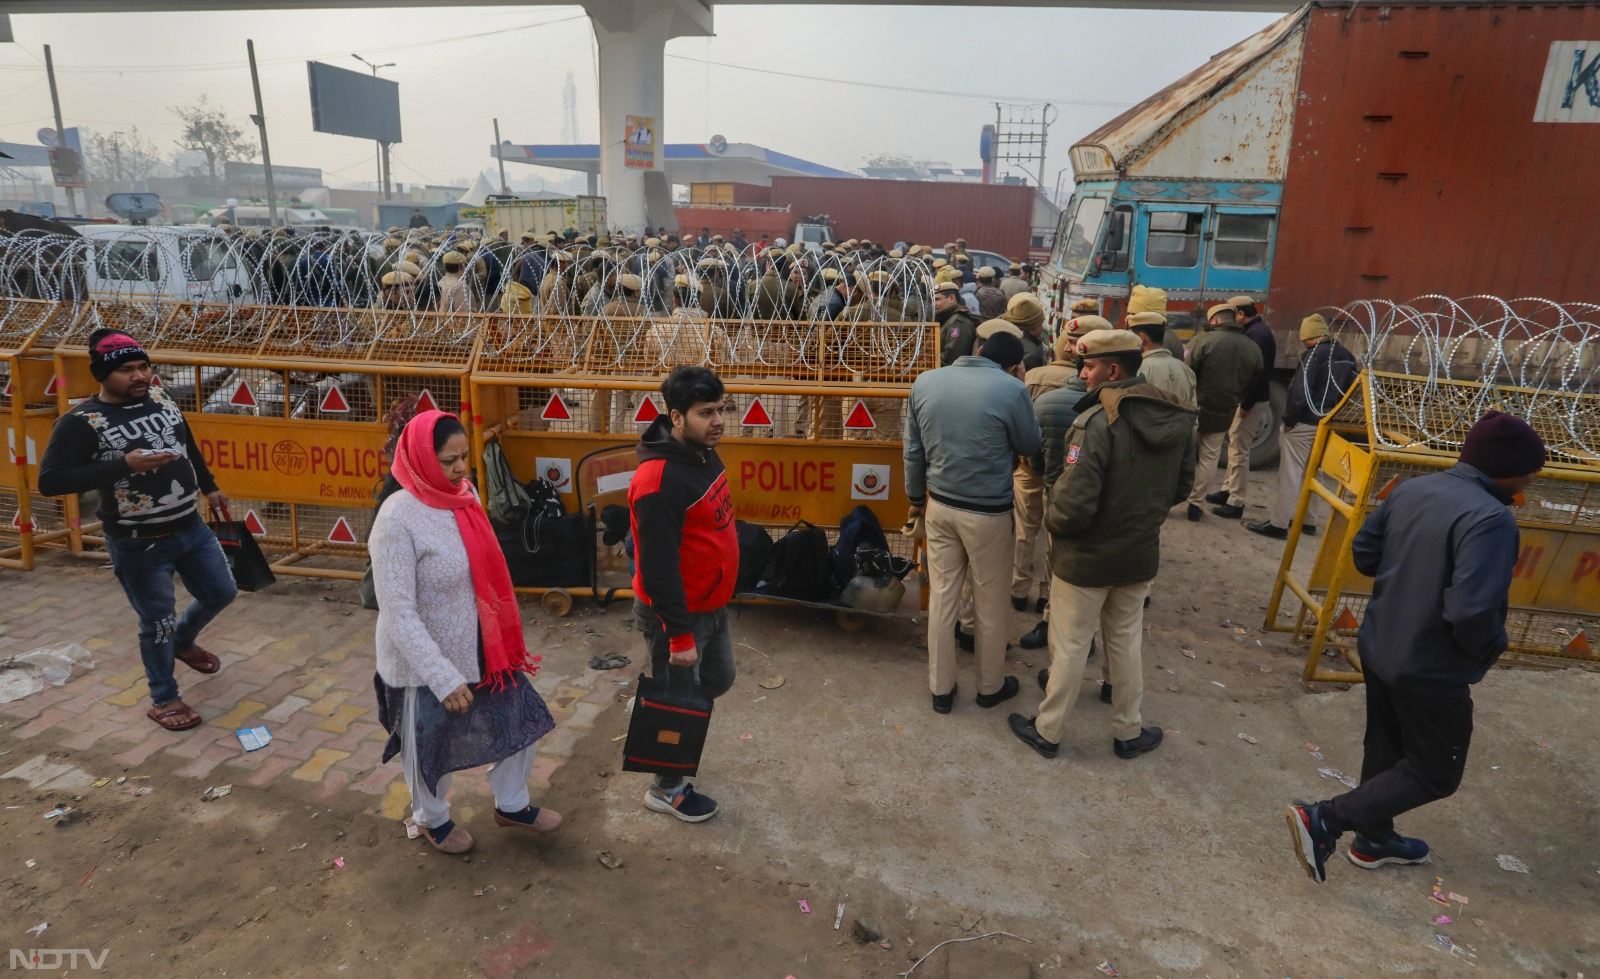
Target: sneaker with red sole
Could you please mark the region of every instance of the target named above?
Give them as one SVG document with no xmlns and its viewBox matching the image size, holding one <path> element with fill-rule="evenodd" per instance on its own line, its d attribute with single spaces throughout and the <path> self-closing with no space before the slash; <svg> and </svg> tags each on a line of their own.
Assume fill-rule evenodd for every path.
<svg viewBox="0 0 1600 979">
<path fill-rule="evenodd" d="M 1337 837 L 1328 831 L 1322 817 L 1322 803 L 1295 803 L 1285 808 L 1285 816 L 1296 852 L 1308 875 L 1318 884 L 1326 881 L 1326 861 L 1337 852 Z"/>
<path fill-rule="evenodd" d="M 1374 869 L 1386 865 L 1415 865 L 1431 862 L 1430 846 L 1420 839 L 1404 837 L 1396 834 L 1385 840 L 1375 841 L 1358 834 L 1345 854 L 1352 864 L 1365 869 Z"/>
</svg>

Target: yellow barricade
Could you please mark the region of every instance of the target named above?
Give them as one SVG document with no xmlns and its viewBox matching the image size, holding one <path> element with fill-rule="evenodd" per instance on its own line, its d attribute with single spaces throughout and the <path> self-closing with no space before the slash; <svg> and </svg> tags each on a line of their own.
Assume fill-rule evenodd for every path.
<svg viewBox="0 0 1600 979">
<path fill-rule="evenodd" d="M 1600 635 L 1588 635 L 1584 624 L 1600 615 L 1600 428 L 1590 428 L 1592 442 L 1574 441 L 1562 418 L 1596 414 L 1600 397 L 1368 372 L 1319 428 L 1297 510 L 1268 607 L 1265 627 L 1310 643 L 1304 674 L 1307 680 L 1358 682 L 1363 679 L 1355 642 L 1374 581 L 1354 570 L 1350 546 L 1368 514 L 1404 479 L 1450 468 L 1458 456 L 1437 446 L 1460 441 L 1477 418 L 1490 409 L 1506 410 L 1528 419 L 1547 439 L 1552 459 L 1515 510 L 1521 531 L 1521 549 L 1509 595 L 1508 656 L 1513 660 L 1561 659 L 1600 662 Z M 1308 577 L 1297 576 L 1292 568 L 1312 496 L 1325 500 L 1332 511 Z M 1289 619 L 1285 592 L 1297 599 L 1300 607 Z M 1327 653 L 1336 653 L 1343 662 L 1327 665 Z"/>
<path fill-rule="evenodd" d="M 480 456 L 488 440 L 497 438 L 518 478 L 544 477 L 556 486 L 570 512 L 592 502 L 580 496 L 579 463 L 593 453 L 635 445 L 645 427 L 666 410 L 659 393 L 660 379 L 673 364 L 705 365 L 717 371 L 728 391 L 726 430 L 718 451 L 726 466 L 737 518 L 780 532 L 802 519 L 832 531 L 857 504 L 870 506 L 887 532 L 893 549 L 910 554 L 912 543 L 894 533 L 905 518 L 901 441 L 906 397 L 915 374 L 938 364 L 936 329 L 927 324 L 864 324 L 840 327 L 811 322 L 736 323 L 696 320 L 663 323 L 554 320 L 516 334 L 485 333 L 471 382 L 476 451 Z M 605 592 L 619 598 L 631 595 L 614 562 Z M 611 457 L 606 461 L 622 481 L 633 467 Z M 562 590 L 587 595 L 587 587 Z"/>
<path fill-rule="evenodd" d="M 60 394 L 61 408 L 98 388 L 87 372 L 86 337 L 101 325 L 128 329 L 147 347 L 164 388 L 182 407 L 199 447 L 219 486 L 233 499 L 232 516 L 249 524 L 280 573 L 352 579 L 362 576 L 376 492 L 388 468 L 385 450 L 390 412 L 404 405 L 465 414 L 467 378 L 485 316 L 461 313 L 425 315 L 369 310 L 174 304 L 153 318 L 141 307 L 104 309 L 97 304 L 56 350 L 57 371 L 68 381 Z"/>
<path fill-rule="evenodd" d="M 56 392 L 59 387 L 51 357 L 52 348 L 69 329 L 80 311 L 77 307 L 43 300 L 0 300 L 0 411 L 0 427 L 4 427 L 4 454 L 0 461 L 0 567 L 30 571 L 34 567 L 36 547 L 64 545 L 81 552 L 82 541 L 77 498 L 53 499 L 37 495 L 37 463 L 45 447 L 57 410 Z"/>
<path fill-rule="evenodd" d="M 489 439 L 499 438 L 519 479 L 549 478 L 563 494 L 569 512 L 579 509 L 573 469 L 592 452 L 633 446 L 647 422 L 662 412 L 659 381 L 677 363 L 702 364 L 718 371 L 729 391 L 728 427 L 722 450 L 739 519 L 781 530 L 802 519 L 831 530 L 859 503 L 873 508 L 896 550 L 909 554 L 912 543 L 893 533 L 906 514 L 900 444 L 907 393 L 915 375 L 938 364 L 937 326 L 930 324 L 591 319 L 193 303 L 152 305 L 94 302 L 76 308 L 4 299 L 0 352 L 15 375 L 40 388 L 40 399 L 7 402 L 11 428 L 29 431 L 41 451 L 54 417 L 99 388 L 87 371 L 87 336 L 100 326 L 126 330 L 146 345 L 164 390 L 181 405 L 207 465 L 282 573 L 359 578 L 377 489 L 387 471 L 391 415 L 431 406 L 467 418 L 478 457 Z M 52 506 L 75 519 L 75 501 L 27 500 L 28 472 L 12 463 L 0 476 L 23 500 L 16 512 Z M 626 452 L 612 453 L 605 463 L 625 472 Z M 104 542 L 75 532 L 72 547 Z"/>
</svg>

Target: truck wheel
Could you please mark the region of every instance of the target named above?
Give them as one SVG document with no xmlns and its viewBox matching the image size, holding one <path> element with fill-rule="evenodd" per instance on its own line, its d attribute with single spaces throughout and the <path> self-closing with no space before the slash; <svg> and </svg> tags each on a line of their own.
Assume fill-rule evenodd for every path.
<svg viewBox="0 0 1600 979">
<path fill-rule="evenodd" d="M 1279 438 L 1281 434 L 1287 396 L 1287 386 L 1283 381 L 1274 378 L 1271 383 L 1271 420 L 1262 430 L 1251 449 L 1250 462 L 1251 470 L 1259 470 L 1275 467 L 1279 460 L 1280 452 Z"/>
</svg>

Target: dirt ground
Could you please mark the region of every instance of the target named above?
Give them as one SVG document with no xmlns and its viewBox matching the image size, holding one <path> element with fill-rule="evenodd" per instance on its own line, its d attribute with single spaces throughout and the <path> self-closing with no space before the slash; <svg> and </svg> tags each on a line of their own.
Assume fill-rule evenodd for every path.
<svg viewBox="0 0 1600 979">
<path fill-rule="evenodd" d="M 567 823 L 549 839 L 494 828 L 481 779 L 458 781 L 456 816 L 480 841 L 469 858 L 442 856 L 375 811 L 372 797 L 285 779 L 203 803 L 204 781 L 178 777 L 162 754 L 135 768 L 112 763 L 109 750 L 74 751 L 0 731 L 0 772 L 42 754 L 110 785 L 40 790 L 17 778 L 0 779 L 6 945 L 13 948 L 110 949 L 104 973 L 119 976 L 407 976 L 724 977 L 739 979 L 901 976 L 940 941 L 1009 933 L 937 951 L 911 973 L 916 977 L 1095 976 L 1102 961 L 1129 977 L 1600 976 L 1600 765 L 1594 748 L 1600 675 L 1579 670 L 1497 670 L 1476 690 L 1477 726 L 1465 784 L 1455 797 L 1404 818 L 1400 828 L 1433 844 L 1432 866 L 1362 871 L 1339 859 L 1319 888 L 1296 865 L 1280 811 L 1285 802 L 1343 790 L 1317 768 L 1359 771 L 1362 691 L 1301 682 L 1301 653 L 1259 627 L 1281 546 L 1214 518 L 1168 524 L 1164 567 L 1147 617 L 1145 718 L 1168 730 L 1160 750 L 1129 762 L 1111 754 L 1108 710 L 1086 682 L 1059 758 L 1045 761 L 1010 736 L 1007 711 L 1032 712 L 1041 696 L 1032 680 L 1045 652 L 1011 652 L 1024 694 L 994 711 L 975 707 L 968 662 L 953 715 L 928 710 L 924 622 L 877 622 L 848 635 L 819 612 L 744 608 L 733 622 L 740 679 L 718 706 L 698 785 L 724 805 L 717 819 L 693 827 L 641 808 L 645 778 L 618 769 L 627 685 L 534 799 L 562 811 Z M 601 637 L 584 647 L 554 621 L 529 626 L 530 641 L 553 666 L 577 667 L 595 651 L 624 651 L 637 663 L 597 682 L 632 680 L 641 656 L 624 607 L 599 612 L 581 604 L 574 617 Z M 856 943 L 849 930 L 860 915 L 882 926 L 891 947 Z M 1435 877 L 1469 902 L 1443 907 L 1428 899 Z M 102 670 L 137 662 L 131 644 L 102 656 Z M 59 805 L 85 813 L 69 826 L 41 816 Z M 1499 855 L 1516 856 L 1530 872 L 1501 870 Z M 623 859 L 617 870 L 601 865 L 600 850 Z M 1016 614 L 1013 638 L 1035 621 Z"/>
</svg>

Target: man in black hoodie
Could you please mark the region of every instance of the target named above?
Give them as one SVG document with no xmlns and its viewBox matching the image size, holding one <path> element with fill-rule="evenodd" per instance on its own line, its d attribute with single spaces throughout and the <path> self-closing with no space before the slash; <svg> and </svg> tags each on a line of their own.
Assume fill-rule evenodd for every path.
<svg viewBox="0 0 1600 979">
<path fill-rule="evenodd" d="M 88 339 L 91 374 L 101 383 L 100 393 L 85 399 L 57 421 L 40 464 L 39 493 L 54 497 L 97 490 L 104 537 L 115 572 L 139 618 L 140 651 L 153 705 L 146 714 L 161 727 L 175 731 L 198 727 L 202 717 L 180 699 L 174 673 L 175 659 L 206 675 L 221 669 L 219 659 L 196 643 L 200 631 L 235 598 L 236 588 L 220 546 L 198 510 L 197 502 L 202 493 L 212 508 L 225 507 L 228 498 L 217 488 L 178 406 L 153 381 L 148 354 L 133 338 L 117 330 L 95 330 Z M 195 600 L 177 617 L 173 576 L 176 571 Z"/>
<path fill-rule="evenodd" d="M 740 553 L 726 471 L 715 450 L 725 427 L 724 386 L 715 373 L 708 368 L 679 366 L 660 384 L 667 410 L 646 429 L 636 450 L 640 462 L 629 485 L 630 522 L 635 546 L 634 615 L 651 655 L 651 676 L 662 678 L 673 668 L 698 679 L 701 692 L 714 699 L 730 689 L 736 676 L 726 606 L 734 594 Z M 646 807 L 698 823 L 716 815 L 717 803 L 677 776 L 658 775 L 645 797 Z"/>
</svg>

